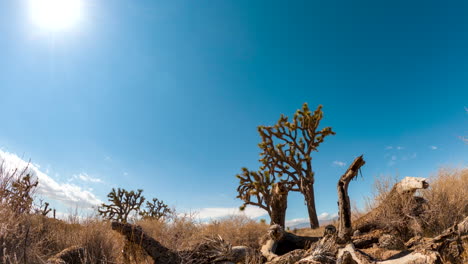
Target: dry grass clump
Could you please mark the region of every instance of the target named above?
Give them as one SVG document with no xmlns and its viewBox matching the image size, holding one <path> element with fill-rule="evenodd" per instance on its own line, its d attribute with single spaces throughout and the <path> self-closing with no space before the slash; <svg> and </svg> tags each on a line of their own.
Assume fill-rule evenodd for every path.
<svg viewBox="0 0 468 264">
<path fill-rule="evenodd" d="M 69 222 L 45 217 L 33 204 L 35 187 L 37 187 L 37 179 L 25 173 L 27 169 L 21 170 L 8 170 L 0 163 L 0 263 L 44 263 L 52 256 L 69 247 L 76 246 L 84 248 L 85 255 L 83 261 L 87 263 L 114 263 L 120 261 L 120 254 L 123 242 L 122 238 L 112 231 L 109 224 L 95 219 L 88 219 L 79 224 L 75 221 Z"/>
<path fill-rule="evenodd" d="M 424 198 L 428 200 L 429 208 L 426 219 L 427 223 L 427 227 L 426 230 L 429 235 L 436 235 L 448 228 L 455 223 L 460 221 L 468 215 L 468 168 L 458 169 L 444 168 L 439 170 L 437 174 L 431 176 L 429 180 L 430 184 L 430 188 L 422 191 L 421 193 Z"/>
<path fill-rule="evenodd" d="M 416 197 L 409 199 L 403 196 L 392 197 L 390 200 L 386 200 L 392 188 L 399 180 L 395 177 L 382 177 L 375 180 L 373 199 L 368 199 L 367 206 L 367 211 L 370 212 L 379 206 L 379 213 L 373 217 L 371 224 L 392 231 L 405 240 L 415 235 L 421 235 L 434 236 L 439 234 L 444 230 L 465 218 L 468 214 L 468 169 L 454 169 L 446 168 L 440 170 L 434 175 L 429 178 L 429 188 L 424 190 L 420 190 L 416 193 Z"/>
<path fill-rule="evenodd" d="M 244 216 L 233 216 L 223 219 L 213 221 L 209 223 L 201 223 L 196 221 L 194 217 L 188 216 L 176 216 L 167 222 L 160 220 L 152 220 L 148 219 L 137 222 L 148 234 L 160 242 L 165 246 L 171 249 L 180 251 L 183 250 L 189 250 L 208 237 L 220 236 L 226 241 L 234 246 L 239 245 L 249 246 L 255 248 L 259 246 L 258 241 L 268 228 L 267 224 L 261 223 Z"/>
<path fill-rule="evenodd" d="M 262 236 L 268 231 L 269 225 L 255 221 L 245 216 L 233 216 L 217 221 L 213 221 L 210 223 L 202 226 L 200 234 L 202 236 L 212 236 L 219 235 L 229 242 L 234 246 L 241 245 L 248 246 L 253 248 L 257 248 L 259 246 L 258 242 L 261 236 Z"/>
<path fill-rule="evenodd" d="M 71 224 L 61 220 L 52 219 L 41 215 L 26 214 L 20 215 L 16 215 L 6 208 L 0 208 L 0 263 L 43 263 L 52 256 L 65 249 L 74 246 L 85 248 L 85 259 L 86 263 L 112 263 L 121 262 L 121 253 L 123 246 L 123 240 L 119 235 L 112 231 L 108 223 L 93 220 L 89 220 L 85 223 L 79 224 Z"/>
<path fill-rule="evenodd" d="M 374 200 L 368 205 L 372 210 L 376 210 L 379 212 L 368 222 L 369 226 L 373 226 L 383 228 L 406 241 L 413 236 L 422 234 L 425 220 L 424 212 L 427 210 L 426 202 L 422 199 L 418 197 L 413 197 L 405 195 L 394 195 L 390 196 L 393 187 L 399 180 L 393 177 L 383 177 L 376 180 L 374 184 L 375 191 L 374 196 Z"/>
</svg>

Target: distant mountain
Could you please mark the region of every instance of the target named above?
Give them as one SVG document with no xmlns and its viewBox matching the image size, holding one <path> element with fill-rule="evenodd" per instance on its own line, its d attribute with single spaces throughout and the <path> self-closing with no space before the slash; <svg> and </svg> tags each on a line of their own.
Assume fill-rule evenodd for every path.
<svg viewBox="0 0 468 264">
<path fill-rule="evenodd" d="M 290 230 L 296 229 L 309 228 L 310 228 L 310 226 L 309 219 L 292 219 L 294 220 L 286 221 L 286 228 L 288 228 L 288 226 Z M 320 226 L 327 225 L 338 219 L 338 216 L 334 215 L 329 218 L 321 220 L 319 220 L 319 222 Z"/>
</svg>

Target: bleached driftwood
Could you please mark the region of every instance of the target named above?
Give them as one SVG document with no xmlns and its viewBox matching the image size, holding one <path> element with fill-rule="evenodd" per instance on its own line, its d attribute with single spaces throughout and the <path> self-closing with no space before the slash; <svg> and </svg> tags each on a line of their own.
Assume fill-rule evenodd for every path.
<svg viewBox="0 0 468 264">
<path fill-rule="evenodd" d="M 261 245 L 261 252 L 264 257 L 269 261 L 273 260 L 278 257 L 292 251 L 300 249 L 307 249 L 313 243 L 319 241 L 322 237 L 314 237 L 298 236 L 294 234 L 287 232 L 279 225 L 271 225 L 267 233 L 260 241 Z"/>
<path fill-rule="evenodd" d="M 47 264 L 76 264 L 87 263 L 85 257 L 85 249 L 81 247 L 77 246 L 72 246 L 74 247 L 70 247 L 63 250 L 59 253 L 52 257 L 48 259 Z"/>
<path fill-rule="evenodd" d="M 180 263 L 181 259 L 179 255 L 175 252 L 165 247 L 160 243 L 151 237 L 144 233 L 141 227 L 134 225 L 126 223 L 122 223 L 114 221 L 112 224 L 112 229 L 124 235 L 126 239 L 130 242 L 141 246 L 146 253 L 157 263 Z"/>
<path fill-rule="evenodd" d="M 231 264 L 243 262 L 247 256 L 251 256 L 258 253 L 250 247 L 242 246 L 233 246 L 229 243 L 223 240 L 220 236 L 212 238 L 207 238 L 201 243 L 196 246 L 193 250 L 183 251 L 173 251 L 163 246 L 160 242 L 149 236 L 138 226 L 126 223 L 112 222 L 112 229 L 117 231 L 123 235 L 130 242 L 140 246 L 156 263 L 168 264 L 179 263 L 193 263 L 202 264 L 206 263 Z"/>
</svg>

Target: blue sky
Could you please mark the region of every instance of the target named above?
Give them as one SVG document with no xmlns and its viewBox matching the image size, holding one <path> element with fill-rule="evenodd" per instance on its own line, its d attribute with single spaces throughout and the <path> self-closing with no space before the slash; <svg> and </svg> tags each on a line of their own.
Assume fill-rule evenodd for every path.
<svg viewBox="0 0 468 264">
<path fill-rule="evenodd" d="M 143 188 L 147 197 L 157 197 L 181 211 L 201 211 L 206 216 L 218 216 L 242 204 L 235 199 L 237 183 L 235 176 L 243 166 L 258 168 L 257 126 L 273 124 L 281 113 L 291 116 L 306 101 L 312 108 L 322 103 L 324 114 L 323 125 L 333 127 L 337 134 L 328 138 L 313 158 L 318 213 L 336 214 L 336 181 L 355 156 L 363 154 L 367 162 L 363 170 L 363 178 L 350 184 L 351 198 L 361 205 L 364 196 L 369 195 L 374 177 L 381 175 L 417 176 L 426 177 L 444 166 L 467 167 L 468 147 L 458 137 L 468 135 L 468 30 L 468 3 L 464 1 L 206 1 L 178 1 L 82 0 L 81 19 L 73 28 L 56 31 L 41 28 L 32 22 L 28 0 L 0 1 L 0 108 L 4 116 L 0 126 L 0 147 L 3 158 L 31 160 L 51 183 L 45 199 L 59 199 L 54 204 L 61 209 L 79 203 L 85 207 L 95 201 L 104 201 L 112 186 L 130 189 Z M 307 213 L 301 195 L 291 194 L 286 219 L 307 218 Z M 256 217 L 261 213 L 252 209 L 249 214 Z M 62 196 L 50 193 L 63 191 Z"/>
</svg>

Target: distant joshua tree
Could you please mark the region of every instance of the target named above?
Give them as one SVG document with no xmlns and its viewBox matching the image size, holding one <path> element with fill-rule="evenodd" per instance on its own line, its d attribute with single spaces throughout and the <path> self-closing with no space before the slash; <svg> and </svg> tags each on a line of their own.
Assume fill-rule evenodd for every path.
<svg viewBox="0 0 468 264">
<path fill-rule="evenodd" d="M 47 202 L 43 202 L 43 200 L 39 200 L 39 204 L 38 208 L 35 209 L 35 213 L 38 214 L 45 216 L 47 216 L 53 209 L 54 211 L 56 210 L 49 207 L 50 204 Z"/>
<path fill-rule="evenodd" d="M 168 208 L 168 204 L 167 206 L 161 199 L 161 201 L 156 198 L 153 198 L 151 202 L 150 201 L 146 201 L 146 210 L 144 210 L 139 213 L 143 218 L 160 219 L 161 219 L 168 216 L 172 213 L 172 210 Z"/>
<path fill-rule="evenodd" d="M 258 131 L 263 141 L 259 145 L 261 150 L 260 157 L 261 166 L 259 172 L 252 172 L 244 168 L 242 174 L 237 176 L 240 180 L 239 193 L 238 197 L 244 201 L 243 207 L 248 204 L 258 206 L 266 210 L 271 216 L 276 214 L 282 216 L 284 212 L 275 210 L 286 210 L 287 191 L 297 191 L 303 193 L 307 206 L 311 228 L 317 228 L 319 224 L 316 211 L 313 185 L 315 180 L 312 164 L 312 151 L 317 151 L 319 145 L 323 142 L 325 137 L 335 134 L 330 126 L 319 130 L 319 126 L 323 115 L 321 104 L 313 113 L 305 102 L 301 109 L 297 110 L 291 122 L 282 114 L 276 124 L 272 126 L 259 126 Z M 275 189 L 275 184 L 281 190 L 276 198 L 281 198 L 282 200 L 271 199 Z M 278 206 L 272 206 L 272 201 L 279 202 Z M 286 179 L 278 180 L 285 175 Z M 252 195 L 256 200 L 252 202 Z"/>
<path fill-rule="evenodd" d="M 128 219 L 132 212 L 134 213 L 138 213 L 142 204 L 145 200 L 145 198 L 142 194 L 143 190 L 139 189 L 135 192 L 136 191 L 127 191 L 124 189 L 118 188 L 117 191 L 114 187 L 108 195 L 109 204 L 102 204 L 98 209 L 98 213 L 105 218 L 111 220 L 127 223 Z"/>
</svg>

